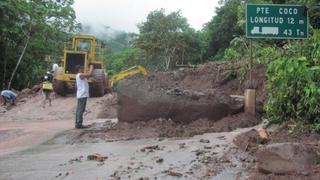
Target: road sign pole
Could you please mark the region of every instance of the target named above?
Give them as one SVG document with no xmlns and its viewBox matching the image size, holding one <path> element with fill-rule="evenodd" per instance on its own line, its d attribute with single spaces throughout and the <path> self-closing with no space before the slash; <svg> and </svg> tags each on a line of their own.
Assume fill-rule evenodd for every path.
<svg viewBox="0 0 320 180">
<path fill-rule="evenodd" d="M 250 87 L 248 88 L 252 89 L 253 87 L 252 73 L 253 65 L 253 55 L 252 51 L 253 53 L 252 48 L 252 40 L 251 38 L 249 42 L 250 44 L 250 54 L 249 65 L 250 75 L 249 79 L 250 81 L 249 85 Z"/>
<path fill-rule="evenodd" d="M 303 56 L 303 48 L 302 48 L 304 45 L 304 40 L 300 40 L 301 46 L 300 51 L 300 55 Z"/>
<path fill-rule="evenodd" d="M 256 91 L 253 86 L 253 75 L 252 77 L 253 71 L 253 54 L 252 39 L 250 39 L 249 42 L 250 49 L 249 65 L 249 72 L 250 70 L 249 77 L 249 85 L 248 89 L 245 90 L 245 102 L 244 106 L 245 108 L 245 112 L 248 113 L 255 114 L 256 104 Z"/>
</svg>

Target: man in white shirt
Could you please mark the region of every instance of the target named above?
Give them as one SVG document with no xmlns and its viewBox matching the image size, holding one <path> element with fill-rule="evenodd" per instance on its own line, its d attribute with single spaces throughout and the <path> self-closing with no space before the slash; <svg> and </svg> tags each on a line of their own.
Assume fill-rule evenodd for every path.
<svg viewBox="0 0 320 180">
<path fill-rule="evenodd" d="M 77 97 L 76 119 L 75 124 L 75 128 L 81 129 L 87 127 L 82 125 L 83 119 L 83 114 L 86 108 L 86 105 L 87 99 L 89 96 L 89 86 L 87 78 L 89 78 L 92 74 L 93 69 L 93 65 L 90 65 L 90 69 L 88 73 L 84 73 L 83 67 L 81 66 L 77 67 L 77 71 L 78 73 L 76 76 Z"/>
</svg>

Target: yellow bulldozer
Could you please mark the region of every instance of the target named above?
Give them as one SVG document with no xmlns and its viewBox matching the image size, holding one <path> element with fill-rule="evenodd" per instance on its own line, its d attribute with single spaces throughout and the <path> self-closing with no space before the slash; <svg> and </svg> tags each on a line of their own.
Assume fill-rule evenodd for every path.
<svg viewBox="0 0 320 180">
<path fill-rule="evenodd" d="M 66 42 L 64 45 L 64 56 L 57 71 L 54 75 L 54 91 L 58 94 L 64 96 L 70 93 L 74 93 L 76 88 L 75 86 L 76 74 L 76 67 L 80 66 L 84 67 L 84 72 L 87 73 L 90 65 L 94 65 L 94 69 L 92 73 L 92 78 L 89 79 L 89 91 L 91 97 L 100 97 L 109 91 L 111 91 L 113 83 L 121 80 L 127 77 L 140 73 L 147 75 L 147 72 L 145 68 L 141 66 L 135 66 L 119 73 L 113 76 L 109 82 L 108 78 L 104 70 L 104 49 L 103 45 L 97 43 L 97 40 L 95 36 L 87 35 L 73 35 L 72 42 Z"/>
<path fill-rule="evenodd" d="M 64 47 L 64 55 L 57 73 L 54 77 L 54 91 L 58 94 L 65 96 L 66 94 L 75 92 L 76 67 L 80 66 L 84 67 L 84 71 L 86 74 L 89 70 L 89 66 L 93 64 L 94 68 L 92 73 L 92 77 L 89 81 L 90 95 L 92 97 L 100 97 L 104 95 L 109 87 L 108 86 L 108 80 L 104 70 L 104 66 L 103 62 L 104 56 L 104 47 L 100 44 L 98 44 L 95 36 L 87 35 L 73 35 L 72 42 L 65 42 Z"/>
</svg>

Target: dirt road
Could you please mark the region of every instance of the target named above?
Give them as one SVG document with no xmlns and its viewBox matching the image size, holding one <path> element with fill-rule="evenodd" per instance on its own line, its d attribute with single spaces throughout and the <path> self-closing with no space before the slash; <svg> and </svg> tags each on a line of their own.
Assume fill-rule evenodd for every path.
<svg viewBox="0 0 320 180">
<path fill-rule="evenodd" d="M 17 104 L 19 105 L 0 115 L 0 179 L 120 179 L 131 179 L 148 178 L 173 179 L 177 178 L 188 179 L 226 179 L 242 178 L 246 176 L 245 170 L 250 166 L 250 161 L 247 155 L 239 151 L 232 143 L 233 138 L 245 129 L 229 133 L 214 133 L 201 135 L 190 138 L 185 137 L 175 138 L 158 138 L 157 134 L 148 138 L 144 136 L 130 140 L 131 133 L 127 133 L 130 128 L 137 132 L 139 128 L 155 127 L 158 125 L 141 126 L 134 128 L 129 125 L 120 123 L 120 127 L 108 129 L 105 125 L 114 124 L 117 120 L 98 119 L 101 117 L 110 117 L 115 116 L 114 106 L 106 106 L 114 101 L 114 96 L 108 95 L 101 98 L 90 98 L 85 115 L 85 124 L 93 124 L 92 128 L 85 130 L 74 129 L 74 114 L 76 101 L 74 97 L 58 98 L 54 100 L 53 107 L 41 108 L 42 95 L 38 95 Z M 108 157 L 104 162 L 91 161 L 87 160 L 87 155 L 98 153 Z M 101 134 L 111 135 L 110 138 L 100 138 Z M 243 162 L 240 158 L 248 160 Z M 124 136 L 127 140 L 121 140 Z"/>
<path fill-rule="evenodd" d="M 29 148 L 41 143 L 51 138 L 56 134 L 74 127 L 74 116 L 76 103 L 76 99 L 73 97 L 64 97 L 66 98 L 59 97 L 54 100 L 51 107 L 42 108 L 42 101 L 43 97 L 39 94 L 32 98 L 23 99 L 23 102 L 19 102 L 17 106 L 12 108 L 8 111 L 6 113 L 0 114 L 0 155 L 14 152 Z M 88 101 L 87 109 L 84 117 L 85 119 L 84 123 L 87 124 L 104 121 L 98 118 L 104 105 L 103 102 L 113 97 L 112 95 L 108 95 L 101 98 L 90 98 Z"/>
<path fill-rule="evenodd" d="M 30 149 L 9 155 L 0 156 L 0 179 L 106 179 L 238 179 L 244 179 L 247 175 L 246 171 L 251 165 L 252 161 L 248 155 L 240 151 L 233 145 L 232 139 L 238 134 L 248 129 L 243 129 L 237 131 L 225 133 L 213 133 L 196 136 L 187 139 L 167 138 L 154 138 L 134 140 L 122 141 L 87 143 L 68 144 L 59 138 L 55 138 L 45 143 Z M 106 160 L 102 162 L 88 160 L 87 156 L 96 153 L 107 156 Z"/>
<path fill-rule="evenodd" d="M 86 124 L 92 124 L 91 128 L 82 130 L 74 129 L 74 118 L 76 102 L 75 97 L 59 97 L 54 100 L 52 107 L 41 108 L 43 96 L 39 93 L 29 95 L 19 101 L 17 106 L 0 115 L 0 179 L 151 179 L 238 179 L 244 179 L 253 163 L 249 155 L 238 150 L 232 142 L 236 135 L 249 129 L 238 129 L 257 125 L 260 121 L 260 117 L 253 116 L 242 113 L 227 113 L 216 119 L 212 119 L 206 116 L 193 117 L 191 121 L 175 121 L 174 116 L 153 116 L 144 120 L 136 117 L 134 122 L 117 121 L 116 109 L 123 109 L 123 101 L 115 95 L 107 95 L 101 98 L 89 98 L 84 118 Z M 175 80 L 181 81 L 180 85 L 186 95 L 190 93 L 189 89 L 196 86 L 195 93 L 191 94 L 189 103 L 207 102 L 204 98 L 196 100 L 204 93 L 211 93 L 204 89 L 211 89 L 217 85 L 222 86 L 219 82 L 206 83 L 213 77 L 226 77 L 219 71 L 211 71 L 221 64 L 212 63 L 196 72 L 192 70 L 179 72 L 184 78 Z M 223 92 L 230 90 L 224 96 L 231 101 L 229 95 L 234 94 L 241 94 L 239 88 L 229 88 L 239 84 L 239 79 L 229 79 L 227 84 L 224 80 L 224 90 L 215 89 Z M 158 80 L 152 80 L 151 74 L 149 85 L 155 85 L 155 92 L 172 93 L 176 96 L 184 95 L 177 89 L 170 91 L 166 88 L 158 88 Z M 87 156 L 98 153 L 108 158 L 103 162 L 87 160 Z M 172 76 L 158 74 L 163 86 L 167 85 L 174 86 L 178 83 L 167 82 Z M 193 82 L 201 82 L 187 79 L 198 76 L 202 77 L 203 87 L 199 87 L 196 83 L 191 86 Z M 184 112 L 188 109 L 181 107 L 179 111 L 170 110 L 175 114 L 190 116 Z M 130 96 L 141 100 L 148 97 L 148 92 L 143 93 L 142 97 L 136 96 Z M 134 116 L 134 112 L 126 111 L 126 117 Z M 194 113 L 190 110 L 189 114 L 197 114 L 199 108 L 196 108 Z M 143 114 L 150 115 L 153 111 L 143 111 Z M 134 103 L 129 105 L 129 109 L 138 106 Z M 217 114 L 220 114 L 220 109 L 214 108 Z M 200 104 L 203 108 L 207 104 Z M 159 107 L 154 109 L 159 112 Z M 208 80 L 207 74 L 211 75 Z"/>
</svg>

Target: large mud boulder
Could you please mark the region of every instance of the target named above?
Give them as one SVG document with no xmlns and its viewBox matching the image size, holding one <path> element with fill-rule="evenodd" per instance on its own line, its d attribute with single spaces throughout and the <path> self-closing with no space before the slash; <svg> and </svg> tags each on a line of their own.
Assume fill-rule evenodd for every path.
<svg viewBox="0 0 320 180">
<path fill-rule="evenodd" d="M 203 92 L 191 90 L 185 90 L 173 85 L 163 84 L 157 81 L 153 81 L 147 78 L 142 80 L 142 79 L 126 80 L 119 82 L 118 91 L 119 102 L 118 115 L 119 121 L 125 121 L 129 122 L 140 121 L 147 121 L 152 119 L 161 118 L 171 119 L 175 122 L 180 122 L 187 123 L 202 118 L 213 120 L 218 120 L 228 115 L 237 113 L 243 110 L 243 102 L 237 102 L 228 95 L 220 91 Z"/>
<path fill-rule="evenodd" d="M 317 154 L 312 148 L 300 143 L 274 143 L 276 144 L 271 144 L 257 151 L 257 160 L 258 170 L 261 172 L 267 173 L 284 174 L 299 173 L 303 174 L 308 173 L 312 166 L 317 163 Z"/>
</svg>

